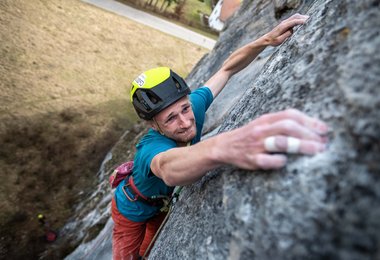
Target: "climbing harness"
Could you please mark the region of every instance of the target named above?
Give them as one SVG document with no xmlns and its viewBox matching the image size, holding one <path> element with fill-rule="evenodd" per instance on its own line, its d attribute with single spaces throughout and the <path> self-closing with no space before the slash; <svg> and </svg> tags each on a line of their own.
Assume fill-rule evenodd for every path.
<svg viewBox="0 0 380 260">
<path fill-rule="evenodd" d="M 134 161 L 129 161 L 122 164 L 115 169 L 109 178 L 109 182 L 112 188 L 116 188 L 120 183 L 122 181 L 127 178 L 126 183 L 122 188 L 124 195 L 132 202 L 139 201 L 154 207 L 160 207 L 160 212 L 168 212 L 168 207 L 171 197 L 163 195 L 156 195 L 149 197 L 144 196 L 138 189 L 136 186 L 132 175 L 133 171 L 133 167 Z"/>
<path fill-rule="evenodd" d="M 138 201 L 142 202 L 151 206 L 157 207 L 161 207 L 161 211 L 166 212 L 162 209 L 166 208 L 169 203 L 170 199 L 170 197 L 169 196 L 161 195 L 156 195 L 149 197 L 144 196 L 138 189 L 135 184 L 134 181 L 133 176 L 129 176 L 127 183 L 122 188 L 123 192 L 125 195 L 131 202 Z"/>
<path fill-rule="evenodd" d="M 167 221 L 172 209 L 173 204 L 176 202 L 183 187 L 179 186 L 175 187 L 175 188 L 171 196 L 160 195 L 156 195 L 149 197 L 144 196 L 137 188 L 134 182 L 132 174 L 133 170 L 133 161 L 129 161 L 118 166 L 113 172 L 109 178 L 109 182 L 112 188 L 116 188 L 120 183 L 123 180 L 127 178 L 126 184 L 122 188 L 122 190 L 127 199 L 133 202 L 135 201 L 139 201 L 152 206 L 160 207 L 160 212 L 166 212 L 167 214 L 149 245 L 142 258 L 146 260 L 147 252 L 149 252 L 158 236 L 161 230 Z"/>
</svg>

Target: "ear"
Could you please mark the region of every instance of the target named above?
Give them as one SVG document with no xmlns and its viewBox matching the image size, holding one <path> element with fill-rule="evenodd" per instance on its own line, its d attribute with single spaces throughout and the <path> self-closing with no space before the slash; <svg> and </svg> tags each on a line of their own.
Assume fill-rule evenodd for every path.
<svg viewBox="0 0 380 260">
<path fill-rule="evenodd" d="M 158 131 L 158 128 L 155 122 L 153 121 L 155 120 L 150 120 L 146 122 L 148 123 L 148 125 L 155 130 Z"/>
<path fill-rule="evenodd" d="M 165 136 L 165 135 L 162 131 L 160 127 L 154 118 L 153 119 L 149 121 L 150 126 L 156 131 L 160 133 L 160 134 Z"/>
</svg>

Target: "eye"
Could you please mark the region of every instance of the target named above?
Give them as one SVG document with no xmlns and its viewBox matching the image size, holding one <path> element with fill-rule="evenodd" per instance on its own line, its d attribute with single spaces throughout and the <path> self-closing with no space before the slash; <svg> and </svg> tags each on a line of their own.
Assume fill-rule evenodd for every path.
<svg viewBox="0 0 380 260">
<path fill-rule="evenodd" d="M 172 116 L 171 116 L 167 119 L 165 123 L 167 123 L 167 124 L 175 121 L 176 116 L 174 115 Z"/>
<path fill-rule="evenodd" d="M 186 106 L 185 106 L 182 111 L 184 113 L 186 113 L 190 111 L 190 105 Z"/>
</svg>

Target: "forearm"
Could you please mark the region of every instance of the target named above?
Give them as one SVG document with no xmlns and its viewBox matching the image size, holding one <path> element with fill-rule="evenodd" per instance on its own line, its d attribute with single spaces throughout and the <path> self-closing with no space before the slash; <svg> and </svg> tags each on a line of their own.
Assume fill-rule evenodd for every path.
<svg viewBox="0 0 380 260">
<path fill-rule="evenodd" d="M 253 143 L 252 140 L 246 140 L 243 136 L 246 132 L 242 127 L 231 131 L 220 134 L 191 146 L 174 148 L 159 154 L 153 158 L 151 165 L 151 169 L 154 174 L 160 178 L 169 186 L 181 186 L 193 183 L 198 180 L 211 170 L 225 164 L 235 164 L 242 160 L 243 162 L 245 157 L 240 154 L 242 149 L 245 150 L 247 145 L 251 147 L 247 148 L 250 150 Z"/>
<path fill-rule="evenodd" d="M 212 91 L 214 98 L 218 95 L 225 86 L 229 79 L 235 74 L 245 68 L 264 50 L 268 43 L 266 36 L 264 36 L 240 48 L 232 53 L 226 60 L 221 67 L 205 84 Z"/>
<path fill-rule="evenodd" d="M 225 71 L 229 72 L 230 76 L 240 71 L 249 65 L 268 45 L 268 42 L 265 37 L 267 36 L 263 36 L 258 39 L 240 48 L 232 53 L 223 64 L 221 69 Z"/>
<path fill-rule="evenodd" d="M 185 185 L 190 184 L 196 181 L 206 174 L 206 172 L 221 165 L 221 161 L 218 161 L 216 150 L 219 147 L 218 142 L 218 138 L 211 138 L 191 146 L 176 148 L 171 149 L 165 152 L 159 154 L 153 158 L 151 165 L 152 172 L 164 181 L 167 185 L 172 186 Z"/>
</svg>

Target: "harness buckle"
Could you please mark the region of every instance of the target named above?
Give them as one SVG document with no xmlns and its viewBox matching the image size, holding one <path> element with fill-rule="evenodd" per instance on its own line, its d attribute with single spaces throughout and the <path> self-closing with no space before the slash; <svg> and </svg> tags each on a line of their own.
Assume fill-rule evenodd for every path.
<svg viewBox="0 0 380 260">
<path fill-rule="evenodd" d="M 138 201 L 136 200 L 138 199 L 137 195 L 134 196 L 136 197 L 132 199 L 126 190 L 127 187 L 130 186 L 130 183 L 128 183 L 122 187 L 123 192 L 128 199 L 129 200 L 132 202 Z"/>
</svg>

